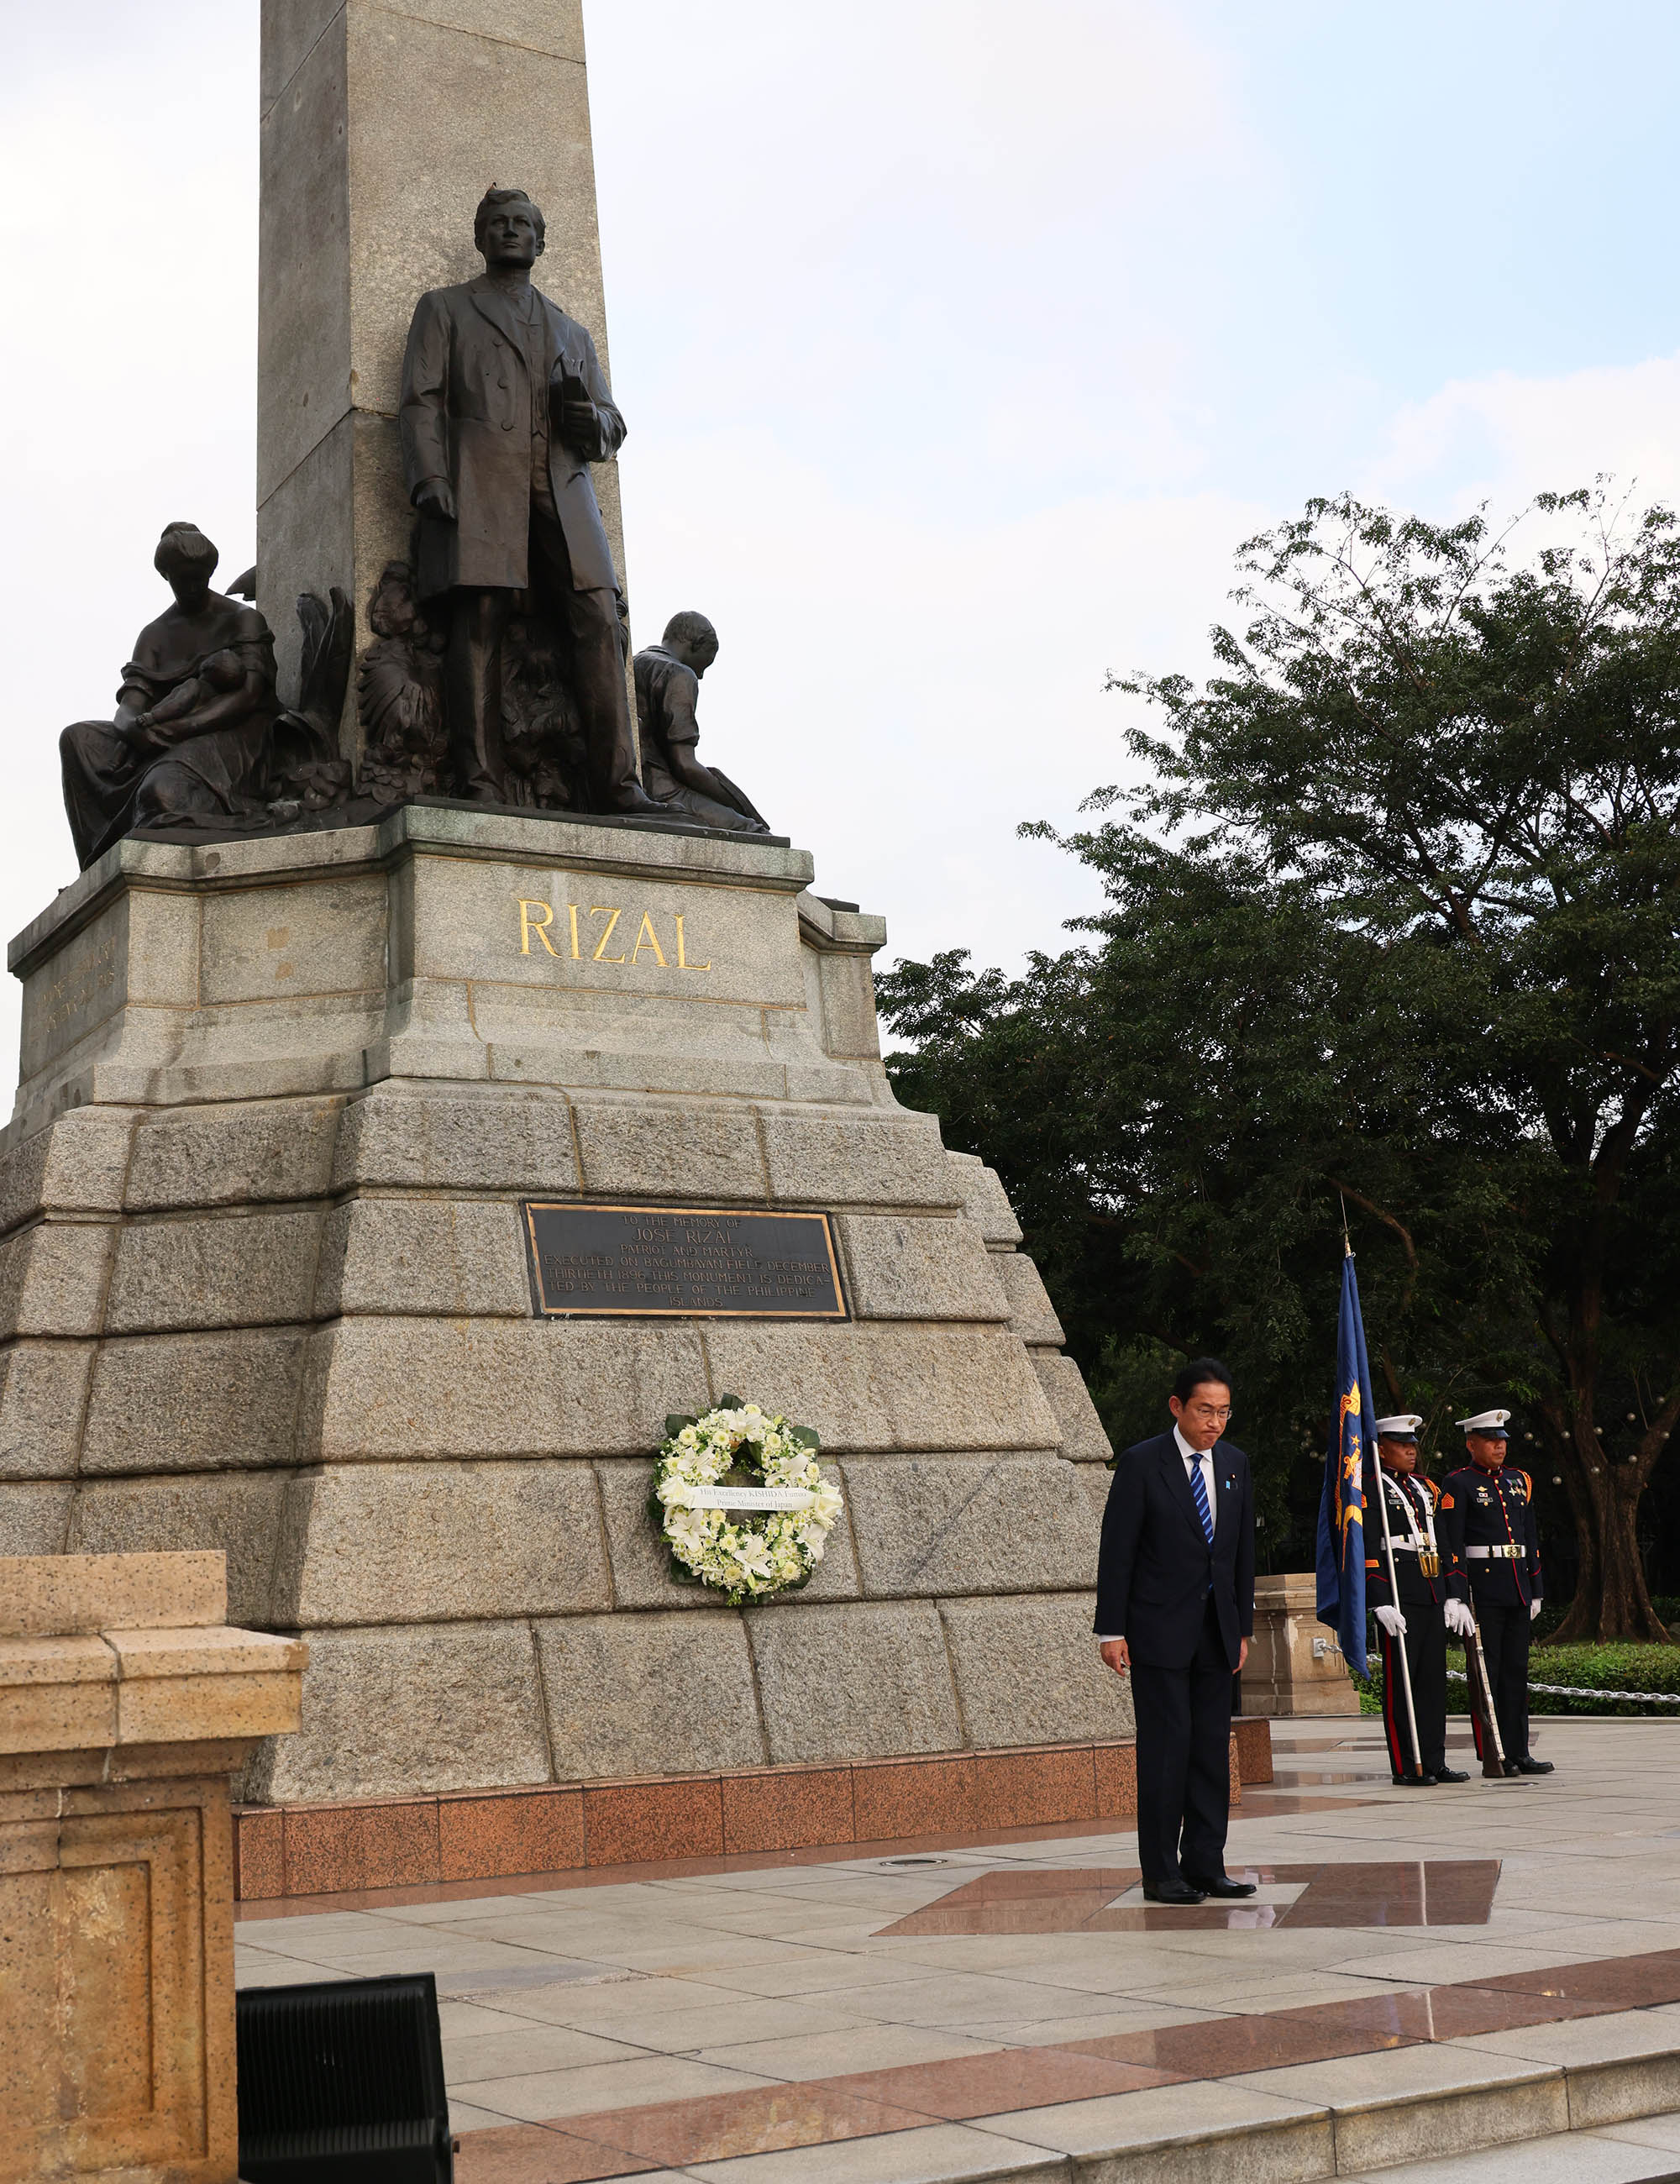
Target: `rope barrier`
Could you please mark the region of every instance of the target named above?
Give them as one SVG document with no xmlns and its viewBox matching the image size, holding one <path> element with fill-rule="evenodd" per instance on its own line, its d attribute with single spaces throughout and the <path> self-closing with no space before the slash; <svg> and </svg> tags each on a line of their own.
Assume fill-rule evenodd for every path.
<svg viewBox="0 0 1680 2184">
<path fill-rule="evenodd" d="M 1554 1685 L 1532 1682 L 1527 1687 L 1530 1691 L 1547 1695 L 1578 1696 L 1594 1699 L 1680 1705 L 1680 1695 L 1662 1694 L 1638 1691 L 1613 1691 Z M 1449 1678 L 1462 1682 L 1468 1681 L 1467 1672 L 1449 1668 L 1447 1672 Z"/>
</svg>

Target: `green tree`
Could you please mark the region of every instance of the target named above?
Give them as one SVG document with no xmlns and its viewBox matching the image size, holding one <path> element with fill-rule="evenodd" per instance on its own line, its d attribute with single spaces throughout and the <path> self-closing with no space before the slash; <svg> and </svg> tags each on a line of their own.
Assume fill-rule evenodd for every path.
<svg viewBox="0 0 1680 2184">
<path fill-rule="evenodd" d="M 1578 1589 L 1564 1635 L 1661 1635 L 1640 1566 L 1635 1516 L 1680 1411 L 1675 1080 L 1680 1060 L 1680 538 L 1666 510 L 1627 518 L 1598 493 L 1545 498 L 1499 536 L 1480 518 L 1444 528 L 1338 498 L 1242 549 L 1243 628 L 1213 632 L 1218 673 L 1199 689 L 1182 676 L 1124 681 L 1164 722 L 1127 735 L 1143 778 L 1089 800 L 1099 822 L 1065 843 L 1099 875 L 1108 902 L 1079 944 L 1010 980 L 949 953 L 883 979 L 883 1011 L 908 1045 L 890 1063 L 904 1097 L 940 1109 L 953 1139 L 995 1162 L 1016 1198 L 1075 1347 L 1125 1430 L 1144 1353 L 1222 1347 L 1236 1371 L 1270 1525 L 1309 1502 L 1316 1473 L 1303 1457 L 1322 1424 L 1342 1211 L 1355 1223 L 1374 1365 L 1388 1393 L 1447 1426 L 1454 1412 L 1510 1394 L 1565 1485 L 1578 1546 Z"/>
</svg>

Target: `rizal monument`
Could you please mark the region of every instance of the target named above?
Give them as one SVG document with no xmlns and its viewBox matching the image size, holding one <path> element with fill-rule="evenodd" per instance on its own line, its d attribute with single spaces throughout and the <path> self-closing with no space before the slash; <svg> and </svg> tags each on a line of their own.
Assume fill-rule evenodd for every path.
<svg viewBox="0 0 1680 2184">
<path fill-rule="evenodd" d="M 158 620 L 112 637 L 113 716 L 64 730 L 66 887 L 9 947 L 24 996 L 19 1086 L 0 1149 L 0 1553 L 223 1549 L 232 1622 L 307 1641 L 301 1733 L 261 1746 L 240 1782 L 240 1891 L 254 1897 L 1129 1812 L 1129 1699 L 1091 1645 L 1091 1593 L 1108 1445 L 997 1178 L 895 1100 L 881 1061 L 871 972 L 885 922 L 819 886 L 795 811 L 758 812 L 698 694 L 713 647 L 701 596 L 661 627 L 641 627 L 614 460 L 634 424 L 611 388 L 580 0 L 263 0 L 256 566 L 239 578 L 178 508 L 159 505 Z M 720 1412 L 791 1421 L 821 1471 L 781 1490 L 750 1433 L 715 1485 L 659 1499 L 683 1424 Z M 751 1575 L 726 1585 L 684 1563 L 681 1540 L 705 1538 Z M 820 1507 L 821 1556 L 776 1544 Z"/>
</svg>

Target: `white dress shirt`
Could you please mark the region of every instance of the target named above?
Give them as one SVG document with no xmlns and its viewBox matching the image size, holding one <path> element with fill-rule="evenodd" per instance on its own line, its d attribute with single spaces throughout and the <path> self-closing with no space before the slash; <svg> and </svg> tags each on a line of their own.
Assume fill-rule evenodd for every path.
<svg viewBox="0 0 1680 2184">
<path fill-rule="evenodd" d="M 1187 1484 L 1190 1484 L 1193 1501 L 1193 1474 L 1197 1468 L 1200 1469 L 1216 1538 L 1219 1519 L 1212 1450 L 1199 1451 L 1190 1446 L 1176 1421 L 1172 1429 L 1173 1439 L 1185 1467 Z M 1113 1635 L 1099 1634 L 1096 1641 L 1099 1646 L 1113 1641 Z"/>
</svg>

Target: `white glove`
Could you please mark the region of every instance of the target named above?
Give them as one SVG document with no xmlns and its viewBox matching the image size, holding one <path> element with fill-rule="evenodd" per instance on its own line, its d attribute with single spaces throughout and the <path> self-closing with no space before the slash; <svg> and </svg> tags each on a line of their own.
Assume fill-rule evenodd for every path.
<svg viewBox="0 0 1680 2184">
<path fill-rule="evenodd" d="M 1393 1638 L 1404 1635 L 1407 1629 L 1405 1619 L 1397 1607 L 1391 1606 L 1378 1606 L 1374 1611 L 1377 1619 L 1385 1631 Z"/>
<path fill-rule="evenodd" d="M 1473 1635 L 1475 1628 L 1473 1613 L 1468 1604 L 1455 1597 L 1449 1597 L 1444 1605 L 1444 1619 L 1447 1629 L 1459 1637 L 1467 1640 Z"/>
<path fill-rule="evenodd" d="M 1530 1607 L 1531 1622 L 1538 1618 L 1541 1612 L 1543 1603 L 1541 1600 L 1538 1597 L 1531 1601 Z"/>
</svg>

